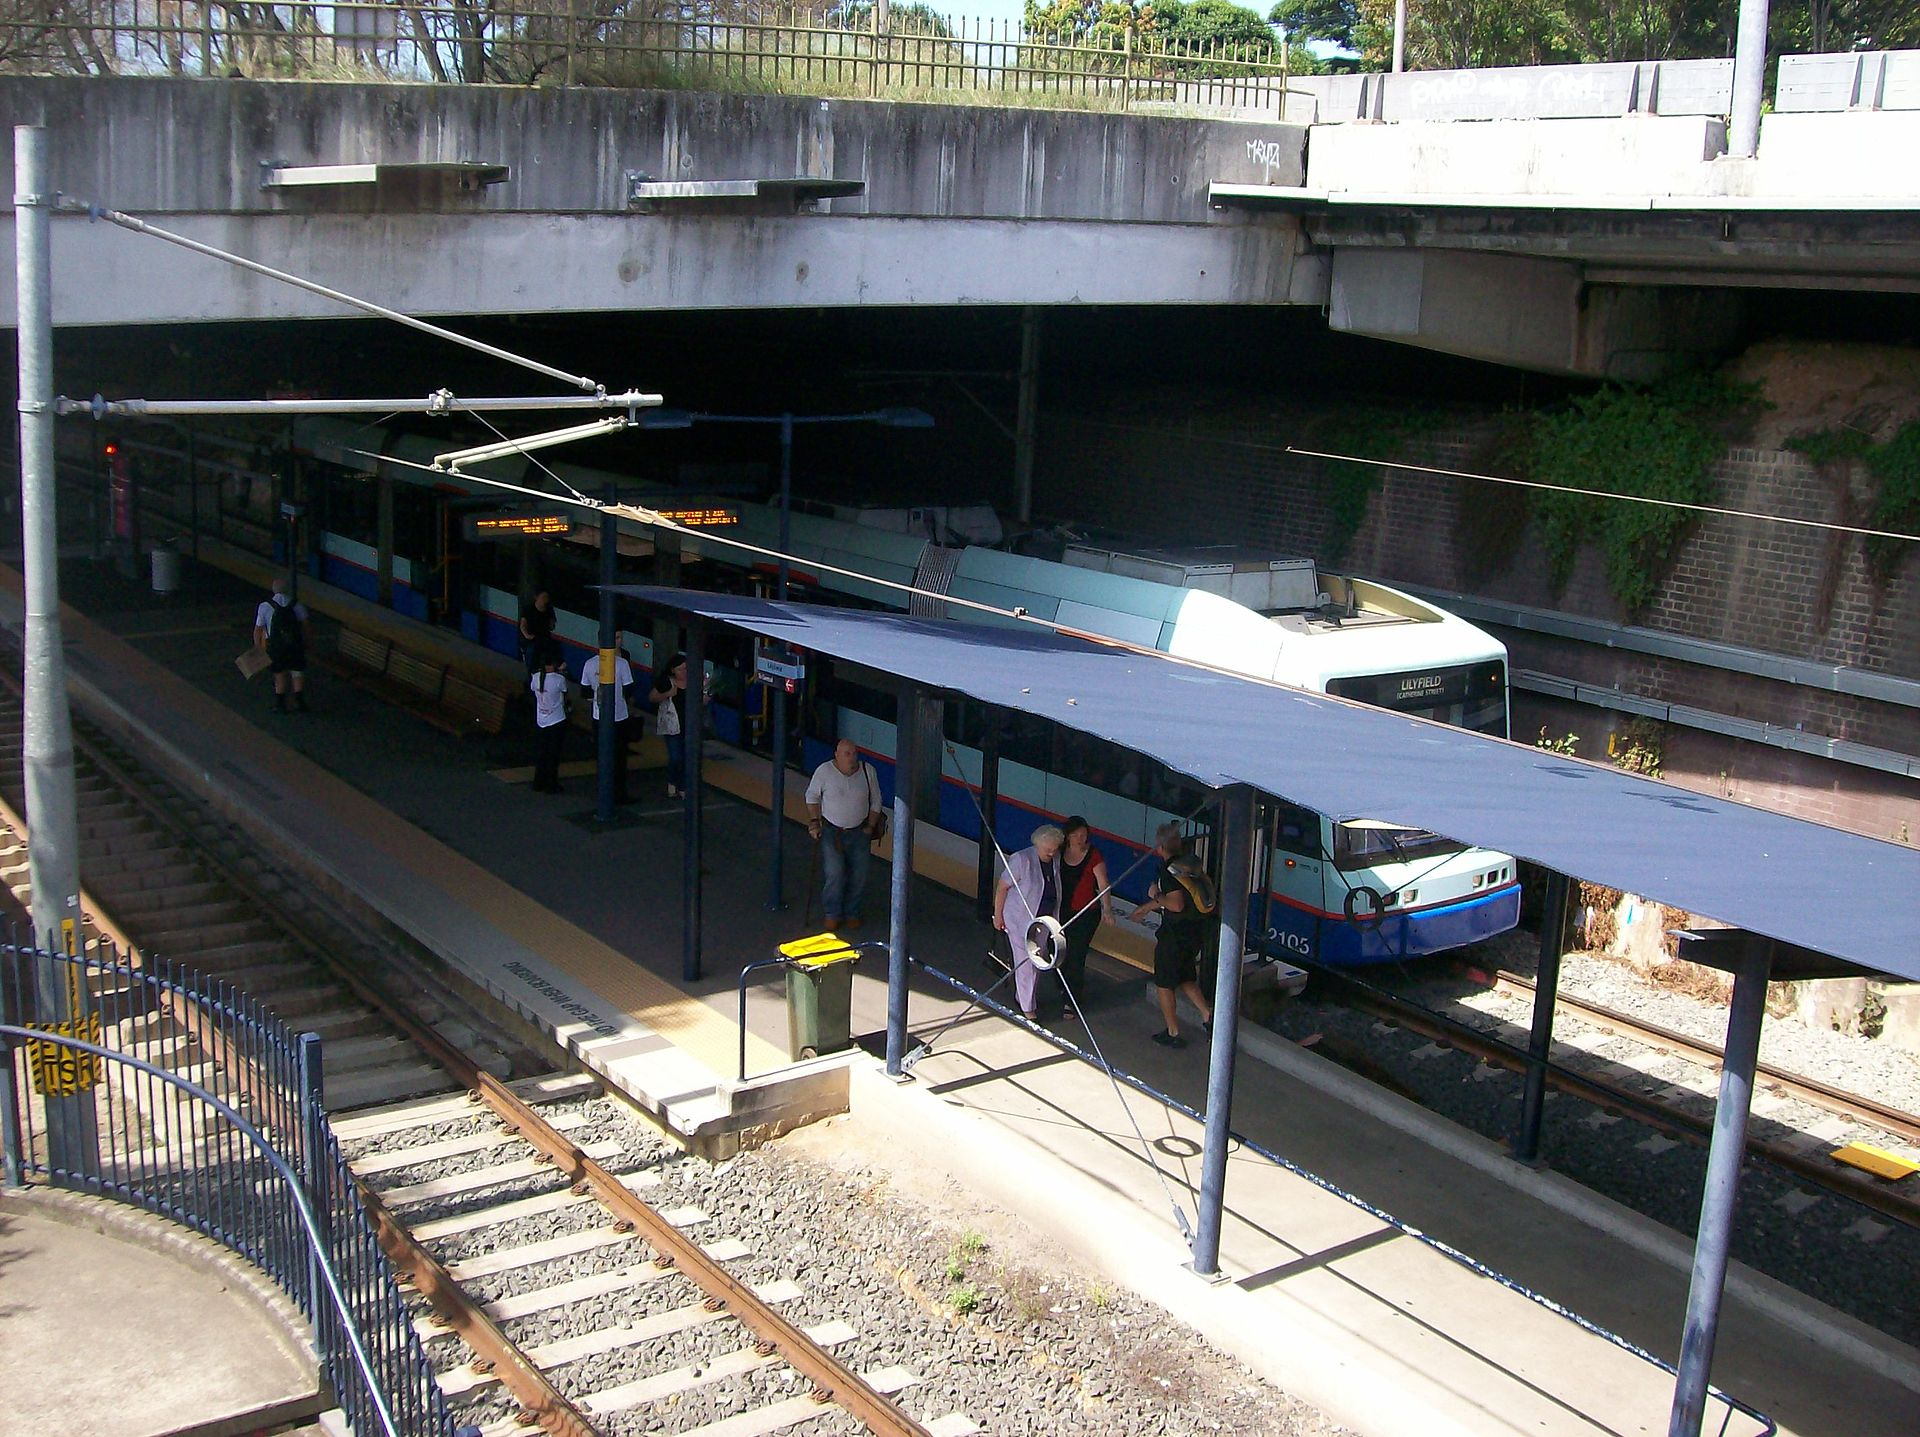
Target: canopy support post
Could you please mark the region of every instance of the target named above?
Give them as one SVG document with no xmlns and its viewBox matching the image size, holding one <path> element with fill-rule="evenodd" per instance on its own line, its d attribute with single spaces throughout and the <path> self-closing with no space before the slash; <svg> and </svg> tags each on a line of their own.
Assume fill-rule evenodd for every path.
<svg viewBox="0 0 1920 1437">
<path fill-rule="evenodd" d="M 611 825 L 615 818 L 616 762 L 624 766 L 626 757 L 620 750 L 616 710 L 621 700 L 617 683 L 617 652 L 615 646 L 615 598 L 613 589 L 617 581 L 617 520 L 611 508 L 617 501 L 617 488 L 610 484 L 605 489 L 607 508 L 602 510 L 600 531 L 598 639 L 599 661 L 595 699 L 596 772 L 597 776 L 595 821 L 602 826 Z"/>
<path fill-rule="evenodd" d="M 1736 1207 L 1773 950 L 1772 940 L 1748 934 L 1733 962 L 1734 982 L 1719 1090 L 1697 1231 L 1688 1304 L 1670 1418 L 1669 1437 L 1700 1437 Z"/>
<path fill-rule="evenodd" d="M 913 864 L 915 779 L 923 760 L 925 696 L 916 685 L 901 689 L 896 714 L 897 748 L 893 802 L 889 916 L 886 1073 L 897 1080 L 903 1075 L 907 1038 L 909 983 L 909 897 Z"/>
<path fill-rule="evenodd" d="M 1218 1273 L 1237 1040 L 1241 980 L 1246 944 L 1257 797 L 1251 788 L 1237 787 L 1221 797 L 1222 853 L 1220 879 L 1218 954 L 1197 1231 L 1192 1246 L 1192 1269 L 1201 1276 L 1212 1277 Z"/>
<path fill-rule="evenodd" d="M 696 619 L 690 623 L 686 661 L 688 676 L 685 726 L 685 771 L 682 782 L 685 808 L 683 855 L 683 980 L 692 984 L 702 978 L 702 916 L 703 880 L 701 859 L 703 786 L 701 761 L 705 723 L 705 662 L 707 642 L 706 622 Z"/>
<path fill-rule="evenodd" d="M 1000 731 L 998 714 L 988 709 L 982 740 L 982 772 L 980 794 L 981 833 L 979 837 L 975 915 L 983 922 L 991 922 L 997 876 L 996 830 L 998 798 Z"/>
<path fill-rule="evenodd" d="M 1529 1165 L 1537 1161 L 1562 954 L 1570 899 L 1570 882 L 1565 874 L 1553 872 L 1549 873 L 1543 906 L 1528 1058 L 1520 1126 L 1511 1146 L 1514 1158 Z"/>
</svg>

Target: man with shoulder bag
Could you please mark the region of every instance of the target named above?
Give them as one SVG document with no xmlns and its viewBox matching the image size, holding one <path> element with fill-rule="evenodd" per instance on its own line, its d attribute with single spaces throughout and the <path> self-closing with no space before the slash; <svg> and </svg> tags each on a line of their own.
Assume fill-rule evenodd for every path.
<svg viewBox="0 0 1920 1437">
<path fill-rule="evenodd" d="M 821 843 L 824 873 L 823 904 L 827 929 L 856 929 L 861 926 L 860 910 L 870 861 L 870 845 L 885 833 L 886 816 L 873 766 L 860 759 L 857 747 L 850 739 L 839 740 L 832 758 L 815 769 L 805 793 L 810 836 Z"/>
</svg>

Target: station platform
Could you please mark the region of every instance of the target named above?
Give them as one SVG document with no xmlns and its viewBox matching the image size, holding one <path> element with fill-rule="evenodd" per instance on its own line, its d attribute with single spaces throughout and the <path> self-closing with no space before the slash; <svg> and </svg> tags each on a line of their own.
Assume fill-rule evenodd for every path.
<svg viewBox="0 0 1920 1437">
<path fill-rule="evenodd" d="M 302 1342 L 302 1318 L 265 1277 L 209 1239 L 110 1200 L 33 1189 L 0 1195 L 0 1351 L 6 1352 L 6 1400 L 0 1403 L 0 1437 L 36 1437 L 54 1430 L 77 1437 L 209 1437 L 277 1430 L 313 1419 L 331 1404 L 321 1396 L 316 1355 Z"/>
<path fill-rule="evenodd" d="M 629 826 L 593 832 L 590 778 L 551 798 L 503 775 L 529 761 L 512 729 L 492 746 L 456 740 L 322 672 L 312 682 L 313 713 L 282 715 L 232 664 L 249 639 L 256 590 L 201 568 L 185 592 L 161 599 L 94 569 L 76 570 L 62 584 L 88 613 L 67 616 L 69 677 L 77 710 L 166 753 L 171 776 L 272 831 L 267 843 L 297 855 L 412 933 L 451 966 L 542 1024 L 592 1068 L 691 1139 L 771 1133 L 844 1106 L 848 1116 L 804 1141 L 870 1152 L 933 1202 L 955 1186 L 1002 1208 L 1056 1250 L 1158 1302 L 1264 1376 L 1366 1437 L 1664 1433 L 1671 1376 L 1541 1303 L 1465 1267 L 1361 1208 L 1239 1147 L 1229 1161 L 1222 1283 L 1191 1275 L 1173 1209 L 1192 1214 L 1199 1175 L 1199 1125 L 1019 1027 L 976 1013 L 945 1034 L 899 1086 L 863 1051 L 743 1088 L 734 1082 L 738 970 L 801 933 L 810 845 L 790 828 L 784 912 L 767 911 L 765 765 L 715 746 L 708 755 L 706 980 L 680 983 L 681 805 L 665 802 L 663 775 L 641 771 Z M 1492 1145 L 1255 1028 L 1243 1034 L 1233 1126 L 1253 1141 L 1670 1362 L 1677 1351 L 1688 1278 L 1689 1241 L 1552 1174 L 1519 1167 Z M 1793 1434 L 1913 1437 L 1920 1405 L 1920 1353 L 1739 1267 L 1729 1281 L 1713 1379 Z M 1204 1105 L 1207 1048 L 1157 1048 L 1144 978 L 1126 963 L 1097 959 L 1088 1021 L 1111 1062 L 1193 1108 Z M 982 980 L 987 935 L 965 894 L 937 882 L 953 853 L 929 842 L 928 872 L 912 888 L 915 956 L 970 981 Z M 784 1065 L 785 1009 L 769 984 L 750 1003 L 749 1072 L 773 1073 Z M 955 995 L 923 978 L 915 984 L 911 1023 L 926 1036 L 963 1012 Z M 855 1032 L 884 1024 L 884 965 L 867 964 L 854 979 Z M 886 865 L 875 864 L 861 937 L 885 937 Z M 1707 1431 L 1740 1435 L 1765 1429 L 1710 1402 Z M 0 622 L 19 623 L 17 580 L 0 587 Z M 302 595 L 324 617 L 326 594 Z"/>
</svg>

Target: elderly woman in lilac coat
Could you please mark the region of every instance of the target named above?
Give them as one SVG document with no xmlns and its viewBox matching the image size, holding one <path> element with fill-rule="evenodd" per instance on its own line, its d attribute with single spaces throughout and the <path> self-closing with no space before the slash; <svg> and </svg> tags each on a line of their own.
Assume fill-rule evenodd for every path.
<svg viewBox="0 0 1920 1437">
<path fill-rule="evenodd" d="M 1030 846 L 1006 857 L 996 889 L 993 927 L 1007 934 L 1011 951 L 1016 996 L 1020 1009 L 1029 1021 L 1037 1021 L 1036 996 L 1038 973 L 1026 954 L 1026 931 L 1038 916 L 1059 917 L 1062 883 L 1058 859 L 1065 838 L 1061 828 L 1045 824 L 1033 832 Z"/>
</svg>

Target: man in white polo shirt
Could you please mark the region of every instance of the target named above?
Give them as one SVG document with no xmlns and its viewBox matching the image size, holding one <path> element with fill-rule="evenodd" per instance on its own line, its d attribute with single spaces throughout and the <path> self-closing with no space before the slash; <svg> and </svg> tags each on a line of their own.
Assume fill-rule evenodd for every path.
<svg viewBox="0 0 1920 1437">
<path fill-rule="evenodd" d="M 613 787 L 615 804 L 629 803 L 627 780 L 627 752 L 631 736 L 627 691 L 634 683 L 631 667 L 623 649 L 624 632 L 615 632 L 613 649 L 614 655 L 613 710 L 616 734 L 614 749 Z M 580 682 L 591 698 L 591 715 L 596 732 L 600 717 L 599 656 L 597 651 L 588 656 L 583 666 Z"/>
<path fill-rule="evenodd" d="M 805 794 L 811 836 L 823 844 L 824 891 L 823 904 L 827 929 L 860 927 L 859 911 L 866 883 L 872 834 L 882 809 L 880 789 L 872 767 L 861 760 L 854 742 L 842 738 L 835 746 L 833 758 L 815 769 Z"/>
</svg>

